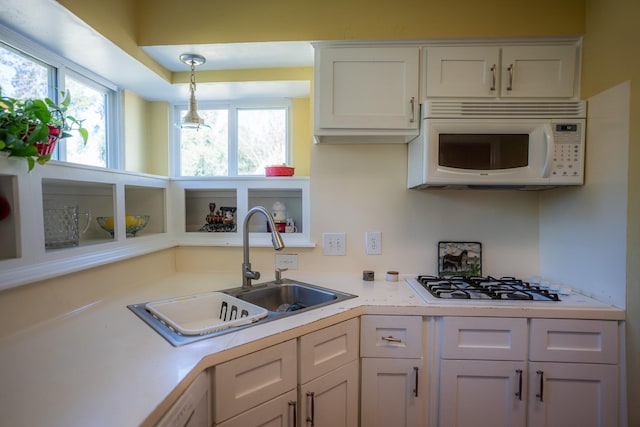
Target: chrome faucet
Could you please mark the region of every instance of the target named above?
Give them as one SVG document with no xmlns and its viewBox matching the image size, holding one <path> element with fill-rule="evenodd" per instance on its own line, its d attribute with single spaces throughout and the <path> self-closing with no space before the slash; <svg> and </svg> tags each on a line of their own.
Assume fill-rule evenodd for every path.
<svg viewBox="0 0 640 427">
<path fill-rule="evenodd" d="M 281 236 L 277 229 L 272 216 L 263 206 L 257 206 L 250 209 L 246 214 L 243 225 L 243 253 L 242 276 L 243 280 L 242 287 L 244 289 L 249 289 L 252 287 L 251 280 L 256 280 L 260 278 L 260 273 L 257 271 L 252 271 L 249 259 L 249 235 L 248 226 L 250 218 L 256 213 L 259 212 L 265 216 L 271 230 L 271 236 L 274 249 L 278 251 L 283 249 L 285 246 Z"/>
</svg>

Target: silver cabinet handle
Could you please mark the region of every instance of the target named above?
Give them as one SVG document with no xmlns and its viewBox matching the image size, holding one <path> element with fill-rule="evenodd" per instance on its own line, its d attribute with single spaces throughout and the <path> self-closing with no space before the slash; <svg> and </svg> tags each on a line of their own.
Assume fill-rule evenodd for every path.
<svg viewBox="0 0 640 427">
<path fill-rule="evenodd" d="M 521 401 L 522 401 L 522 390 L 523 382 L 522 373 L 523 373 L 522 369 L 516 369 L 516 373 L 518 377 L 518 389 L 515 394 L 516 397 Z"/>
<path fill-rule="evenodd" d="M 490 70 L 492 74 L 492 81 L 490 89 L 490 91 L 495 91 L 496 89 L 496 66 L 494 63 L 493 65 L 490 69 Z"/>
<path fill-rule="evenodd" d="M 389 337 L 382 336 L 381 339 L 385 341 L 397 343 L 401 343 L 402 341 L 401 339 L 393 337 L 394 336 L 387 336 Z"/>
<path fill-rule="evenodd" d="M 293 427 L 297 427 L 297 412 L 296 408 L 297 404 L 294 400 L 288 402 L 289 407 L 292 408 L 292 416 L 291 414 L 289 425 L 292 425 Z"/>
<path fill-rule="evenodd" d="M 536 373 L 539 377 L 539 391 L 536 395 L 540 402 L 543 402 L 543 396 L 544 376 L 544 372 L 540 370 L 537 370 Z"/>
<path fill-rule="evenodd" d="M 311 424 L 310 425 L 313 427 L 315 425 L 314 422 L 314 392 L 307 392 L 306 396 L 307 396 L 307 414 L 306 422 Z M 309 407 L 309 398 L 311 403 L 310 406 L 310 410 Z"/>
<path fill-rule="evenodd" d="M 419 396 L 419 391 L 418 393 L 419 387 L 419 367 L 414 367 L 415 379 L 415 383 L 414 396 L 417 397 Z"/>
<path fill-rule="evenodd" d="M 508 80 L 507 91 L 511 91 L 513 87 L 513 74 L 514 72 L 513 68 L 513 64 L 510 64 L 507 68 L 507 69 L 509 76 Z"/>
<path fill-rule="evenodd" d="M 410 101 L 411 112 L 410 123 L 414 123 L 415 121 L 415 97 L 411 97 Z"/>
</svg>

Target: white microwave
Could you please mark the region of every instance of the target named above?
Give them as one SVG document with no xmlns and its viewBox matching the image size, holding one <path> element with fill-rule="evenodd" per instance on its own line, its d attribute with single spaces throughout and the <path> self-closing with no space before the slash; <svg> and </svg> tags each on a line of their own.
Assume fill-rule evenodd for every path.
<svg viewBox="0 0 640 427">
<path fill-rule="evenodd" d="M 586 105 L 583 101 L 571 102 L 436 101 L 423 104 L 420 135 L 409 143 L 408 154 L 408 188 L 498 188 L 539 189 L 550 186 L 583 185 L 584 179 Z"/>
</svg>

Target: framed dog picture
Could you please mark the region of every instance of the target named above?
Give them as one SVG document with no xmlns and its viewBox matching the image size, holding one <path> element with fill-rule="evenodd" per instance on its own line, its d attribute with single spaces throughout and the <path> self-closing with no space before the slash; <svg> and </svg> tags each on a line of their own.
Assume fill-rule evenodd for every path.
<svg viewBox="0 0 640 427">
<path fill-rule="evenodd" d="M 482 245 L 478 242 L 446 242 L 442 241 L 438 243 L 438 274 L 441 276 L 482 276 Z"/>
</svg>

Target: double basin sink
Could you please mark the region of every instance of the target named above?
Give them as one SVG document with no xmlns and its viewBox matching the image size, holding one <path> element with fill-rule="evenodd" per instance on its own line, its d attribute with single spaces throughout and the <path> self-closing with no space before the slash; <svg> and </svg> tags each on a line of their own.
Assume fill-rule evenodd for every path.
<svg viewBox="0 0 640 427">
<path fill-rule="evenodd" d="M 132 311 L 174 346 L 179 346 L 215 336 L 301 313 L 356 297 L 356 295 L 346 293 L 288 279 L 253 285 L 250 289 L 235 288 L 201 294 L 139 304 L 133 304 L 128 306 Z"/>
</svg>

